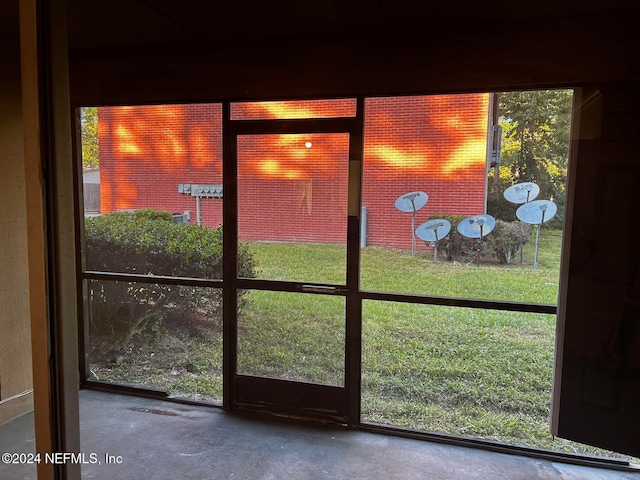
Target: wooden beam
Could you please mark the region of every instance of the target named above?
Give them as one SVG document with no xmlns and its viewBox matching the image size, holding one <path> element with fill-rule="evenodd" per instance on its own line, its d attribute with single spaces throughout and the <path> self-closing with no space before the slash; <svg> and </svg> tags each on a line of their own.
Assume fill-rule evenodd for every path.
<svg viewBox="0 0 640 480">
<path fill-rule="evenodd" d="M 29 279 L 33 378 L 34 392 L 34 413 L 36 452 L 43 456 L 54 449 L 53 421 L 50 359 L 49 318 L 46 255 L 47 247 L 44 208 L 44 184 L 40 138 L 40 121 L 38 39 L 38 24 L 36 16 L 36 2 L 31 0 L 20 0 L 20 22 L 24 148 L 26 205 L 28 265 Z M 38 467 L 38 479 L 43 480 L 54 479 L 53 465 L 42 463 Z"/>
<path fill-rule="evenodd" d="M 43 455 L 53 452 L 79 452 L 77 337 L 74 234 L 73 223 L 71 136 L 66 55 L 66 1 L 20 0 L 20 22 L 26 198 L 27 202 L 27 238 L 31 322 L 35 433 L 36 451 Z M 43 462 L 38 465 L 38 479 L 80 478 L 80 465 L 56 465 Z"/>
</svg>

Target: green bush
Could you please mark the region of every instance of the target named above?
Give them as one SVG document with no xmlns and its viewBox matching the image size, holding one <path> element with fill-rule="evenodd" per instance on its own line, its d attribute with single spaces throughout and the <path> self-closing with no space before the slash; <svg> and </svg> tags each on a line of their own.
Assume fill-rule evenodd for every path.
<svg viewBox="0 0 640 480">
<path fill-rule="evenodd" d="M 442 254 L 443 258 L 449 261 L 463 261 L 467 260 L 473 247 L 475 240 L 465 237 L 458 232 L 457 225 L 467 216 L 461 215 L 437 214 L 429 217 L 429 220 L 438 219 L 444 219 L 450 222 L 451 226 L 451 231 L 445 238 L 440 240 L 438 248 Z"/>
<path fill-rule="evenodd" d="M 86 270 L 147 275 L 217 279 L 222 279 L 222 227 L 212 229 L 190 224 L 174 223 L 172 213 L 150 210 L 141 210 L 132 212 L 119 212 L 86 219 L 85 224 L 86 254 Z M 115 348 L 123 348 L 137 334 L 159 328 L 170 320 L 186 325 L 195 316 L 216 322 L 220 322 L 222 311 L 222 290 L 218 288 L 201 288 L 153 283 L 118 281 L 90 280 L 88 293 L 91 303 L 91 316 L 89 326 L 90 338 L 102 335 L 110 335 Z M 246 277 L 255 277 L 253 256 L 244 244 L 239 247 L 238 263 L 239 275 Z"/>
<path fill-rule="evenodd" d="M 487 252 L 495 256 L 500 264 L 509 264 L 517 252 L 521 250 L 531 237 L 532 225 L 520 221 L 508 222 L 500 220 L 496 220 L 496 225 L 493 231 L 487 236 L 483 246 Z"/>
<path fill-rule="evenodd" d="M 467 217 L 463 215 L 433 215 L 428 219 L 447 219 L 451 224 L 451 232 L 439 242 L 439 250 L 447 261 L 457 261 L 466 263 L 475 260 L 480 255 L 480 260 L 497 259 L 498 263 L 506 264 L 510 263 L 517 251 L 521 249 L 531 236 L 532 226 L 519 221 L 509 222 L 496 219 L 496 226 L 492 232 L 483 238 L 481 247 L 478 239 L 471 239 L 460 234 L 457 229 L 458 224 Z"/>
</svg>

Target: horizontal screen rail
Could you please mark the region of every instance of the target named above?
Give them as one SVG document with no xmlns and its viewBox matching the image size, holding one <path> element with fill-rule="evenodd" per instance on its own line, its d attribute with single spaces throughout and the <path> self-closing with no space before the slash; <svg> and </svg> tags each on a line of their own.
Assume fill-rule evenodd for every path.
<svg viewBox="0 0 640 480">
<path fill-rule="evenodd" d="M 90 271 L 86 271 L 82 273 L 82 279 L 113 281 L 120 281 L 140 283 L 166 284 L 169 285 L 181 285 L 199 287 L 207 287 L 222 288 L 224 282 L 220 279 L 202 279 L 187 277 L 161 276 L 137 274 L 131 274 L 110 272 Z"/>
<path fill-rule="evenodd" d="M 475 299 L 448 297 L 386 293 L 369 291 L 365 291 L 360 293 L 363 299 L 372 300 L 378 300 L 431 305 L 459 307 L 473 308 L 477 308 L 489 310 L 496 310 L 520 312 L 548 314 L 557 314 L 557 305 L 528 303 L 480 299 Z"/>
<path fill-rule="evenodd" d="M 332 118 L 290 119 L 286 120 L 280 119 L 256 120 L 230 120 L 226 125 L 228 129 L 227 133 L 232 135 L 259 134 L 278 134 L 345 133 L 361 133 L 362 124 L 357 117 L 341 118 Z"/>
</svg>

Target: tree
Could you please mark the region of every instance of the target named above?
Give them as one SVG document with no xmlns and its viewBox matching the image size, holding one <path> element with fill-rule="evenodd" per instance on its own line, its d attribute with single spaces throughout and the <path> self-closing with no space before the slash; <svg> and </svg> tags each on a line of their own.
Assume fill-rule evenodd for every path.
<svg viewBox="0 0 640 480">
<path fill-rule="evenodd" d="M 564 207 L 573 90 L 542 90 L 540 91 L 525 91 L 505 92 L 500 94 L 499 121 L 503 129 L 503 142 L 501 154 L 500 183 L 498 188 L 502 191 L 491 191 L 489 204 L 495 207 L 503 202 L 497 197 L 502 195 L 505 187 L 515 183 L 533 181 L 540 187 L 539 199 L 550 199 L 558 205 L 560 217 Z"/>
<path fill-rule="evenodd" d="M 99 151 L 98 128 L 98 111 L 97 107 L 84 107 L 80 109 L 81 115 L 81 124 L 82 162 L 83 168 L 94 168 L 99 166 Z"/>
</svg>

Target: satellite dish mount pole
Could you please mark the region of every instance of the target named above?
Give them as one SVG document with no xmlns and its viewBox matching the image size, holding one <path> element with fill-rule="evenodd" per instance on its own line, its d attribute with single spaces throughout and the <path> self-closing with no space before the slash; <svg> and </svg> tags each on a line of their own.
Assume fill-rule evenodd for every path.
<svg viewBox="0 0 640 480">
<path fill-rule="evenodd" d="M 416 236 L 416 212 L 425 205 L 428 199 L 428 195 L 423 192 L 416 191 L 401 196 L 397 198 L 395 204 L 397 209 L 403 212 L 412 213 L 411 252 L 412 256 L 415 256 L 416 242 L 415 238 Z M 419 200 L 416 202 L 416 197 Z"/>
<path fill-rule="evenodd" d="M 479 226 L 480 230 L 480 236 L 477 243 L 478 243 L 478 247 L 476 253 L 476 264 L 480 266 L 480 257 L 483 245 L 483 230 L 484 220 L 480 218 L 477 222 Z"/>
<path fill-rule="evenodd" d="M 416 255 L 415 254 L 416 243 L 415 238 L 415 231 L 416 215 L 417 211 L 416 211 L 414 198 L 410 199 L 413 208 L 412 219 L 412 256 Z"/>
<path fill-rule="evenodd" d="M 438 244 L 439 242 L 437 229 L 438 228 L 434 229 L 435 240 L 434 257 L 434 263 L 437 263 L 438 259 L 437 258 L 438 248 Z"/>
<path fill-rule="evenodd" d="M 483 224 L 485 222 L 480 223 L 480 230 L 479 247 L 477 251 L 476 263 L 480 266 L 480 257 L 483 245 Z"/>
<path fill-rule="evenodd" d="M 533 269 L 537 268 L 538 262 L 539 240 L 540 234 L 540 230 L 544 221 L 546 206 L 543 207 L 545 208 L 541 207 L 542 213 L 541 222 L 537 225 L 536 242 L 535 249 L 534 262 Z"/>
<path fill-rule="evenodd" d="M 524 261 L 524 243 L 521 243 L 520 248 L 520 263 L 522 264 Z M 530 185 L 527 191 L 527 197 L 525 203 L 529 203 L 530 196 L 531 192 L 531 188 Z M 537 247 L 536 250 L 536 255 L 534 259 L 534 268 L 536 268 L 537 260 Z M 538 226 L 538 232 L 539 230 L 539 224 Z M 536 243 L 537 245 L 537 241 L 536 239 Z"/>
</svg>

